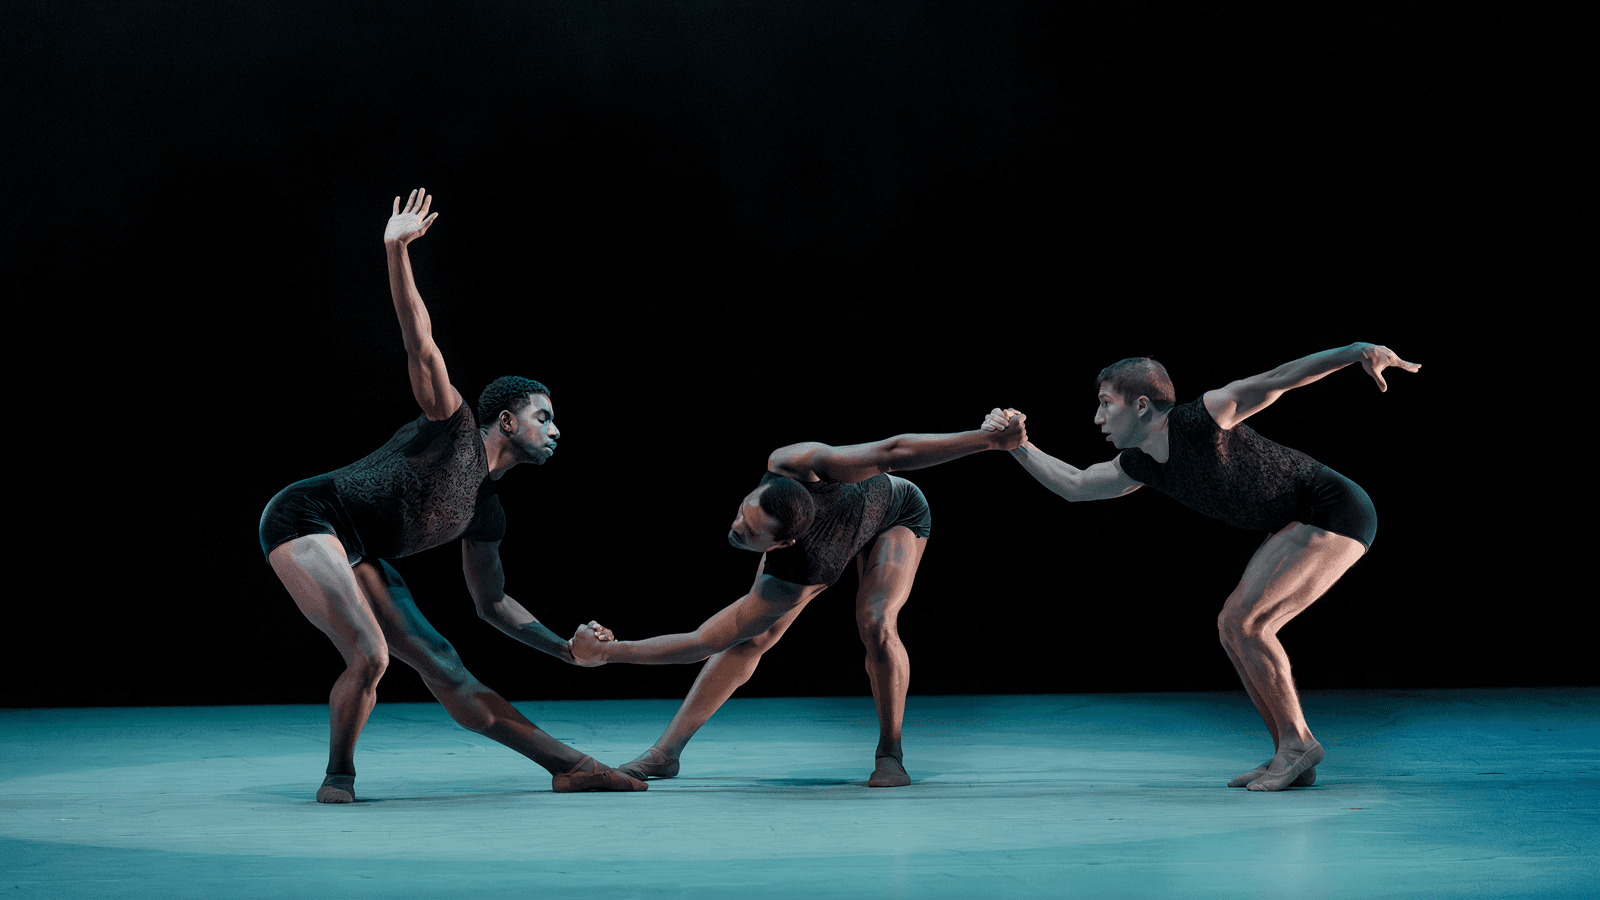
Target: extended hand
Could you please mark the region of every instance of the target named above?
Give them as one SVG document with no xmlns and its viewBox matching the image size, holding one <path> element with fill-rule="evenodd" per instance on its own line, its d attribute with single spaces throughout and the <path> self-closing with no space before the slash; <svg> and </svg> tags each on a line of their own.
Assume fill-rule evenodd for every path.
<svg viewBox="0 0 1600 900">
<path fill-rule="evenodd" d="M 1019 425 L 1025 422 L 1027 416 L 1012 408 L 1003 409 L 995 408 L 986 416 L 982 426 L 982 431 L 997 432 L 1002 432 L 1012 425 L 1014 419 Z"/>
<path fill-rule="evenodd" d="M 1370 376 L 1374 378 L 1381 391 L 1387 391 L 1387 385 L 1380 372 L 1385 368 L 1393 366 L 1414 373 L 1420 369 L 1420 365 L 1404 361 L 1387 347 L 1363 343 L 1360 347 L 1362 354 L 1362 366 Z"/>
<path fill-rule="evenodd" d="M 586 667 L 597 667 L 605 664 L 603 644 L 613 639 L 611 632 L 596 622 L 592 622 L 578 627 L 573 637 L 567 644 L 575 664 Z M 604 638 L 600 638 L 600 632 L 605 634 Z"/>
<path fill-rule="evenodd" d="M 438 213 L 428 214 L 432 199 L 424 190 L 419 188 L 411 192 L 403 212 L 400 207 L 400 198 L 396 196 L 393 206 L 393 213 L 387 224 L 385 232 L 385 242 L 396 241 L 404 245 L 425 234 L 437 216 Z"/>
</svg>

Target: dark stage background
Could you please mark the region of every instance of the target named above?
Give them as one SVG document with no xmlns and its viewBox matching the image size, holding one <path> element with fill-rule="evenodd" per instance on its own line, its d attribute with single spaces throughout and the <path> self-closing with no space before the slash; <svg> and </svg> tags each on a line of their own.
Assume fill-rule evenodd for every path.
<svg viewBox="0 0 1600 900">
<path fill-rule="evenodd" d="M 1393 371 L 1387 395 L 1352 369 L 1289 396 L 1250 425 L 1333 466 L 1370 490 L 1382 523 L 1373 552 L 1284 634 L 1303 688 L 1402 688 L 1593 683 L 1573 588 L 1579 514 L 1550 465 L 1588 417 L 1570 394 L 1576 294 L 1560 268 L 1578 239 L 1564 227 L 1575 126 L 1550 91 L 1506 78 L 1507 27 L 1421 4 L 1364 2 L 1307 12 L 1254 2 L 476 3 L 12 3 L 5 6 L 6 268 L 12 272 L 13 442 L 29 446 L 15 489 L 9 706 L 321 702 L 341 666 L 334 648 L 296 611 L 255 544 L 260 508 L 284 484 L 356 460 L 416 413 L 387 290 L 381 235 L 393 196 L 425 185 L 441 217 L 412 256 L 455 382 L 470 399 L 495 375 L 521 373 L 550 384 L 563 436 L 553 463 L 505 477 L 507 590 L 560 633 L 594 616 L 629 638 L 690 629 L 747 588 L 757 560 L 724 542 L 735 505 L 778 445 L 971 428 L 996 404 L 1023 408 L 1038 446 L 1082 466 L 1111 456 L 1092 422 L 1095 372 L 1125 355 L 1154 355 L 1172 370 L 1182 400 L 1301 355 L 1359 339 L 1385 343 L 1425 367 L 1417 377 Z M 1117 502 L 1067 505 L 1000 453 L 909 474 L 931 498 L 936 530 L 903 622 L 916 694 L 1236 689 L 1214 618 L 1260 537 L 1209 521 L 1149 489 Z M 513 642 L 475 618 L 453 545 L 396 562 L 425 611 L 479 676 L 512 699 L 681 696 L 697 666 L 572 669 Z M 807 610 L 743 694 L 867 694 L 848 575 Z M 420 680 L 397 665 L 383 682 L 383 700 L 426 699 Z M 1535 74 L 1556 86 L 1566 74 L 1556 53 Z"/>
</svg>

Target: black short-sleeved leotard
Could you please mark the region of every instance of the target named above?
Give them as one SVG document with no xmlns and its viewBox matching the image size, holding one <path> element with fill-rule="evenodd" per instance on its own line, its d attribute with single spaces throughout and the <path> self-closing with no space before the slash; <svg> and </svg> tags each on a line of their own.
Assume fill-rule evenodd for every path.
<svg viewBox="0 0 1600 900">
<path fill-rule="evenodd" d="M 383 447 L 347 467 L 290 485 L 270 501 L 261 519 L 260 538 L 264 554 L 288 540 L 308 534 L 325 533 L 338 536 L 353 564 L 363 558 L 398 558 L 462 538 L 485 541 L 501 541 L 506 529 L 505 516 L 489 474 L 485 448 L 471 410 L 464 402 L 449 419 L 434 422 L 422 416 L 400 428 Z"/>
<path fill-rule="evenodd" d="M 1276 531 L 1293 520 L 1305 521 L 1303 501 L 1324 466 L 1306 454 L 1274 443 L 1242 423 L 1227 431 L 1219 427 L 1205 407 L 1202 399 L 1173 407 L 1167 418 L 1169 457 L 1166 463 L 1158 463 L 1137 447 L 1121 452 L 1121 467 L 1130 477 L 1167 494 L 1192 509 L 1234 526 L 1254 530 Z"/>
<path fill-rule="evenodd" d="M 888 526 L 893 491 L 890 476 L 880 474 L 861 482 L 846 484 L 825 481 L 801 483 L 811 495 L 815 504 L 813 523 L 807 533 L 794 544 L 766 553 L 764 573 L 797 585 L 833 585 L 857 553 Z M 762 485 L 783 477 L 770 472 L 762 478 Z"/>
</svg>

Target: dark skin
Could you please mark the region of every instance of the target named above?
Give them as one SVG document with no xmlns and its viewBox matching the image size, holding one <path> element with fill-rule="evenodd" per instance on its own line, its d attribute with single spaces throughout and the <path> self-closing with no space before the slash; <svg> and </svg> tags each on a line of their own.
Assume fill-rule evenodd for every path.
<svg viewBox="0 0 1600 900">
<path fill-rule="evenodd" d="M 340 540 L 331 534 L 312 534 L 293 539 L 271 550 L 268 560 L 304 615 L 334 642 L 346 664 L 330 695 L 330 757 L 319 802 L 341 803 L 354 801 L 354 747 L 375 703 L 377 686 L 392 657 L 414 668 L 457 723 L 514 749 L 552 773 L 557 790 L 643 790 L 645 785 L 614 772 L 545 733 L 467 671 L 453 648 L 425 619 L 400 575 L 381 561 L 364 560 L 352 567 Z M 463 404 L 432 335 L 430 319 L 413 280 L 406 246 L 426 232 L 438 215 L 429 213 L 431 197 L 414 190 L 402 211 L 398 197 L 385 232 L 392 297 L 408 358 L 408 374 L 415 400 L 430 421 L 448 420 Z M 504 591 L 505 577 L 496 542 L 462 541 L 463 574 L 480 616 L 514 639 L 571 664 L 569 646 Z M 521 412 L 502 411 L 494 425 L 480 429 L 493 479 L 521 462 L 542 463 L 553 452 L 558 435 L 548 397 L 535 393 Z M 598 637 L 609 638 L 610 632 L 599 627 Z"/>
<path fill-rule="evenodd" d="M 589 625 L 579 629 L 572 641 L 574 659 L 582 666 L 622 662 L 649 664 L 706 662 L 688 696 L 655 746 L 622 769 L 640 777 L 670 777 L 678 772 L 678 758 L 693 735 L 753 672 L 765 651 L 775 645 L 802 610 L 826 585 L 798 585 L 767 575 L 761 565 L 748 593 L 703 622 L 695 631 L 632 641 L 602 642 Z M 898 616 L 908 598 L 927 540 L 898 525 L 876 536 L 856 558 L 860 585 L 856 600 L 856 619 L 881 727 L 870 787 L 900 786 L 910 782 L 904 768 L 901 734 L 910 660 L 897 631 Z M 1020 415 L 1015 422 L 992 433 L 980 430 L 946 435 L 903 435 L 880 442 L 842 447 L 807 442 L 782 448 L 769 457 L 768 471 L 804 482 L 857 483 L 879 474 L 929 467 L 987 449 L 1012 449 L 1027 439 Z M 743 498 L 728 537 L 733 546 L 764 554 L 795 542 L 776 539 L 777 525 L 758 504 L 764 485 Z"/>
</svg>

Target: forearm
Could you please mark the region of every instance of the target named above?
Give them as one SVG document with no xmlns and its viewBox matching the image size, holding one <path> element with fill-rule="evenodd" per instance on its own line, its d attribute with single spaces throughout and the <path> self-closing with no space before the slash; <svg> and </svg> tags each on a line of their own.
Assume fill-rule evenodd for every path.
<svg viewBox="0 0 1600 900">
<path fill-rule="evenodd" d="M 996 435 L 992 432 L 975 430 L 948 434 L 904 434 L 879 442 L 875 448 L 883 472 L 914 470 L 933 466 L 996 447 Z"/>
<path fill-rule="evenodd" d="M 569 663 L 573 661 L 567 641 L 555 634 L 518 603 L 507 595 L 501 601 L 485 609 L 480 609 L 480 616 L 510 637 L 535 649 L 557 657 Z"/>
<path fill-rule="evenodd" d="M 1351 344 L 1346 346 L 1319 352 L 1282 365 L 1267 374 L 1267 380 L 1279 391 L 1289 390 L 1310 384 L 1344 367 L 1361 361 L 1363 356 L 1360 344 Z"/>
<path fill-rule="evenodd" d="M 1082 470 L 1044 453 L 1029 442 L 1025 442 L 1022 446 L 1009 451 L 1010 455 L 1020 463 L 1027 472 L 1048 489 L 1070 501 L 1085 499 L 1081 493 Z"/>
<path fill-rule="evenodd" d="M 392 299 L 407 351 L 414 356 L 433 344 L 430 317 L 415 284 L 406 243 L 396 240 L 385 241 Z"/>
<path fill-rule="evenodd" d="M 636 641 L 612 641 L 602 644 L 602 659 L 607 663 L 626 663 L 648 665 L 683 664 L 701 661 L 727 647 L 712 646 L 696 632 L 658 636 Z"/>
</svg>

